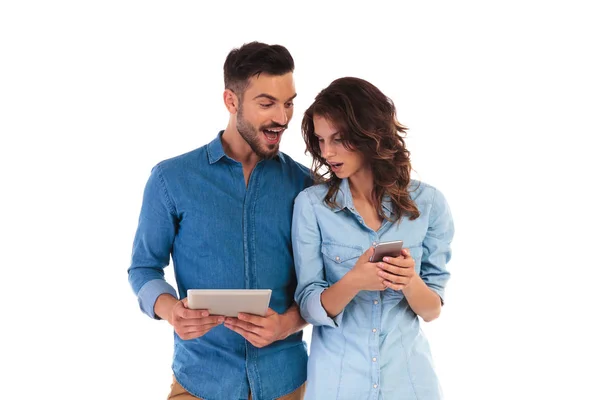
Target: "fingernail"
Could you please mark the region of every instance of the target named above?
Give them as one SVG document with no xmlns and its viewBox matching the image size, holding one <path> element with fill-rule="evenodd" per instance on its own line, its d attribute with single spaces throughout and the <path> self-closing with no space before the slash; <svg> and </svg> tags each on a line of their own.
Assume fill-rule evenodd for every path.
<svg viewBox="0 0 600 400">
<path fill-rule="evenodd" d="M 379 267 L 383 267 L 383 263 L 380 262 L 376 265 Z"/>
<path fill-rule="evenodd" d="M 224 323 L 224 319 L 225 318 L 222 317 L 218 318 L 218 322 L 222 323 L 223 321 Z"/>
<path fill-rule="evenodd" d="M 384 261 L 386 262 L 389 261 L 389 257 L 384 257 L 383 260 Z"/>
<path fill-rule="evenodd" d="M 209 315 L 210 314 L 206 311 L 205 310 L 202 314 L 203 317 L 205 317 Z"/>
</svg>

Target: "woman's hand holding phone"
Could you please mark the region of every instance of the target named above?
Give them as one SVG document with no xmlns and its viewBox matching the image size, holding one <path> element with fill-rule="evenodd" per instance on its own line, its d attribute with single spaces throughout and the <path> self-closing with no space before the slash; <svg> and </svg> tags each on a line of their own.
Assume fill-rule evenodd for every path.
<svg viewBox="0 0 600 400">
<path fill-rule="evenodd" d="M 367 251 L 360 256 L 353 268 L 348 274 L 352 274 L 353 282 L 355 282 L 356 286 L 359 290 L 375 290 L 382 291 L 388 287 L 383 284 L 384 279 L 377 274 L 382 270 L 377 267 L 377 263 L 371 262 L 369 260 L 372 256 L 374 252 L 374 248 L 370 247 Z"/>
<path fill-rule="evenodd" d="M 383 285 L 394 290 L 401 290 L 408 286 L 416 274 L 415 269 L 415 260 L 411 257 L 408 249 L 404 248 L 401 255 L 397 257 L 384 257 L 382 261 L 376 263 L 378 270 L 378 277 L 384 280 Z"/>
</svg>

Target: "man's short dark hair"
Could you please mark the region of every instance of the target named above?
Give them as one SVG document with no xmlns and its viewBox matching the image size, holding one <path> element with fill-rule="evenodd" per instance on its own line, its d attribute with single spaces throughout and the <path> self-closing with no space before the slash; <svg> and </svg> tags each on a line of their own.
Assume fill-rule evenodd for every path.
<svg viewBox="0 0 600 400">
<path fill-rule="evenodd" d="M 284 46 L 278 45 L 270 45 L 263 43 L 254 41 L 232 50 L 228 55 L 224 64 L 224 78 L 225 88 L 231 90 L 239 96 L 243 95 L 249 83 L 249 77 L 258 76 L 262 73 L 278 76 L 294 71 L 294 61 L 290 53 Z"/>
</svg>

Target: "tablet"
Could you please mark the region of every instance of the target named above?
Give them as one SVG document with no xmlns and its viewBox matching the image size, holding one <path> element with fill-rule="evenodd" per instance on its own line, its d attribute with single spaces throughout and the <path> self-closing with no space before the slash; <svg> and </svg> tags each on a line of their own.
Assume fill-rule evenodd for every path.
<svg viewBox="0 0 600 400">
<path fill-rule="evenodd" d="M 263 316 L 265 316 L 268 309 L 272 290 L 270 289 L 188 289 L 187 293 L 188 303 L 188 308 L 193 309 L 207 309 L 211 315 L 220 315 L 232 317 L 237 317 L 239 312 Z"/>
</svg>

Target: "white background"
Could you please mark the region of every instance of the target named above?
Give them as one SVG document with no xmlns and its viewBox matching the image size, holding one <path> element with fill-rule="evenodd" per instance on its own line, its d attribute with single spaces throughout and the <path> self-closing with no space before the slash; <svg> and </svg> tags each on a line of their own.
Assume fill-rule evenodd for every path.
<svg viewBox="0 0 600 400">
<path fill-rule="evenodd" d="M 453 210 L 457 230 L 446 302 L 441 318 L 424 326 L 447 399 L 600 399 L 597 381 L 599 352 L 596 303 L 599 272 L 598 152 L 593 144 L 600 133 L 599 23 L 591 1 L 415 2 L 284 2 L 116 1 L 12 1 L 0 4 L 0 68 L 1 284 L 0 398 L 165 399 L 171 380 L 172 332 L 165 322 L 152 321 L 140 312 L 126 278 L 144 183 L 154 163 L 204 145 L 225 127 L 228 116 L 222 102 L 222 64 L 230 49 L 252 40 L 284 44 L 296 60 L 297 113 L 283 139 L 282 150 L 308 166 L 298 128 L 303 112 L 319 90 L 340 76 L 358 76 L 371 81 L 396 102 L 399 120 L 410 128 L 408 143 L 417 177 L 443 190 Z M 171 266 L 166 274 L 173 283 Z"/>
</svg>

